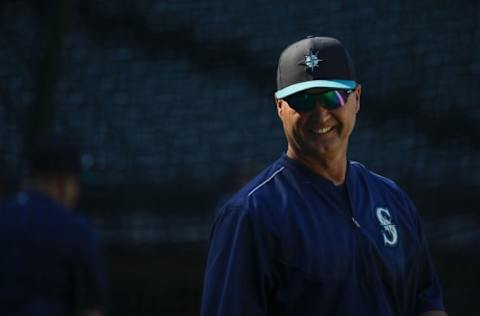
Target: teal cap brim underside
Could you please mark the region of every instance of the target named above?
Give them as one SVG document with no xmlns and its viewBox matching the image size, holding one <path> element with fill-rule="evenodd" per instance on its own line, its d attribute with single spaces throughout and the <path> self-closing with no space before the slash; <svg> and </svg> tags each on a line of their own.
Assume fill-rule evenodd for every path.
<svg viewBox="0 0 480 316">
<path fill-rule="evenodd" d="M 279 90 L 275 94 L 276 99 L 281 99 L 296 93 L 302 91 L 313 88 L 321 88 L 344 89 L 354 89 L 358 83 L 352 80 L 312 80 L 291 85 Z"/>
</svg>

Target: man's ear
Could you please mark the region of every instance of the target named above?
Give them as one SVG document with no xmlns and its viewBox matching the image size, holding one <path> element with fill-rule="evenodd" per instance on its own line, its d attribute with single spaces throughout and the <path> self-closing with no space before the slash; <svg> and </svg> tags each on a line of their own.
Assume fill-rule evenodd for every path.
<svg viewBox="0 0 480 316">
<path fill-rule="evenodd" d="M 361 99 L 361 94 L 362 88 L 361 84 L 358 84 L 354 92 L 355 96 L 355 110 L 357 113 L 360 109 L 361 105 L 360 101 Z"/>
<path fill-rule="evenodd" d="M 284 105 L 283 103 L 284 101 L 275 97 L 274 96 L 274 101 L 276 105 L 277 113 L 280 119 L 282 119 L 283 112 L 284 110 Z"/>
</svg>

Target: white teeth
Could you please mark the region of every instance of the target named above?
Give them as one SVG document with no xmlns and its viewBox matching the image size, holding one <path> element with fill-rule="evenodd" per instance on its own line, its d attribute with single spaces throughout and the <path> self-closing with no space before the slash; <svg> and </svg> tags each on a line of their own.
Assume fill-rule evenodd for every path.
<svg viewBox="0 0 480 316">
<path fill-rule="evenodd" d="M 324 128 L 313 130 L 314 133 L 319 134 L 324 134 L 331 130 L 333 128 L 331 127 L 326 127 Z"/>
</svg>

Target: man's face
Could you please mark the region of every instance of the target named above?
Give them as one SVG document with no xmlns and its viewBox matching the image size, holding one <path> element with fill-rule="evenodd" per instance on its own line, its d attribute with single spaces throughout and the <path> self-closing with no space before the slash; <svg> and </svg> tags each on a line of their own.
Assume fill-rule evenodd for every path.
<svg viewBox="0 0 480 316">
<path fill-rule="evenodd" d="M 340 154 L 346 154 L 350 135 L 354 127 L 357 113 L 360 107 L 360 102 L 361 86 L 359 85 L 349 96 L 345 105 L 333 110 L 328 110 L 321 106 L 321 103 L 317 103 L 312 111 L 308 112 L 297 112 L 284 100 L 276 100 L 278 114 L 283 123 L 283 127 L 288 143 L 288 150 L 293 153 L 298 157 L 317 160 L 323 160 L 336 157 Z M 323 92 L 322 89 L 309 89 L 306 93 L 318 93 Z"/>
</svg>

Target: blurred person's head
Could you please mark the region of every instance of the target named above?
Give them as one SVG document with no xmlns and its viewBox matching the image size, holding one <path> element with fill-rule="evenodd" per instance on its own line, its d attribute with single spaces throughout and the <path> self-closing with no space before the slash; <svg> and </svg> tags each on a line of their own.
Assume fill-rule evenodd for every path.
<svg viewBox="0 0 480 316">
<path fill-rule="evenodd" d="M 77 202 L 80 190 L 79 179 L 81 168 L 80 158 L 78 150 L 71 144 L 59 138 L 52 137 L 35 142 L 27 152 L 27 160 L 29 172 L 29 184 L 32 189 L 42 192 L 65 206 L 70 208 L 74 208 Z"/>
</svg>

